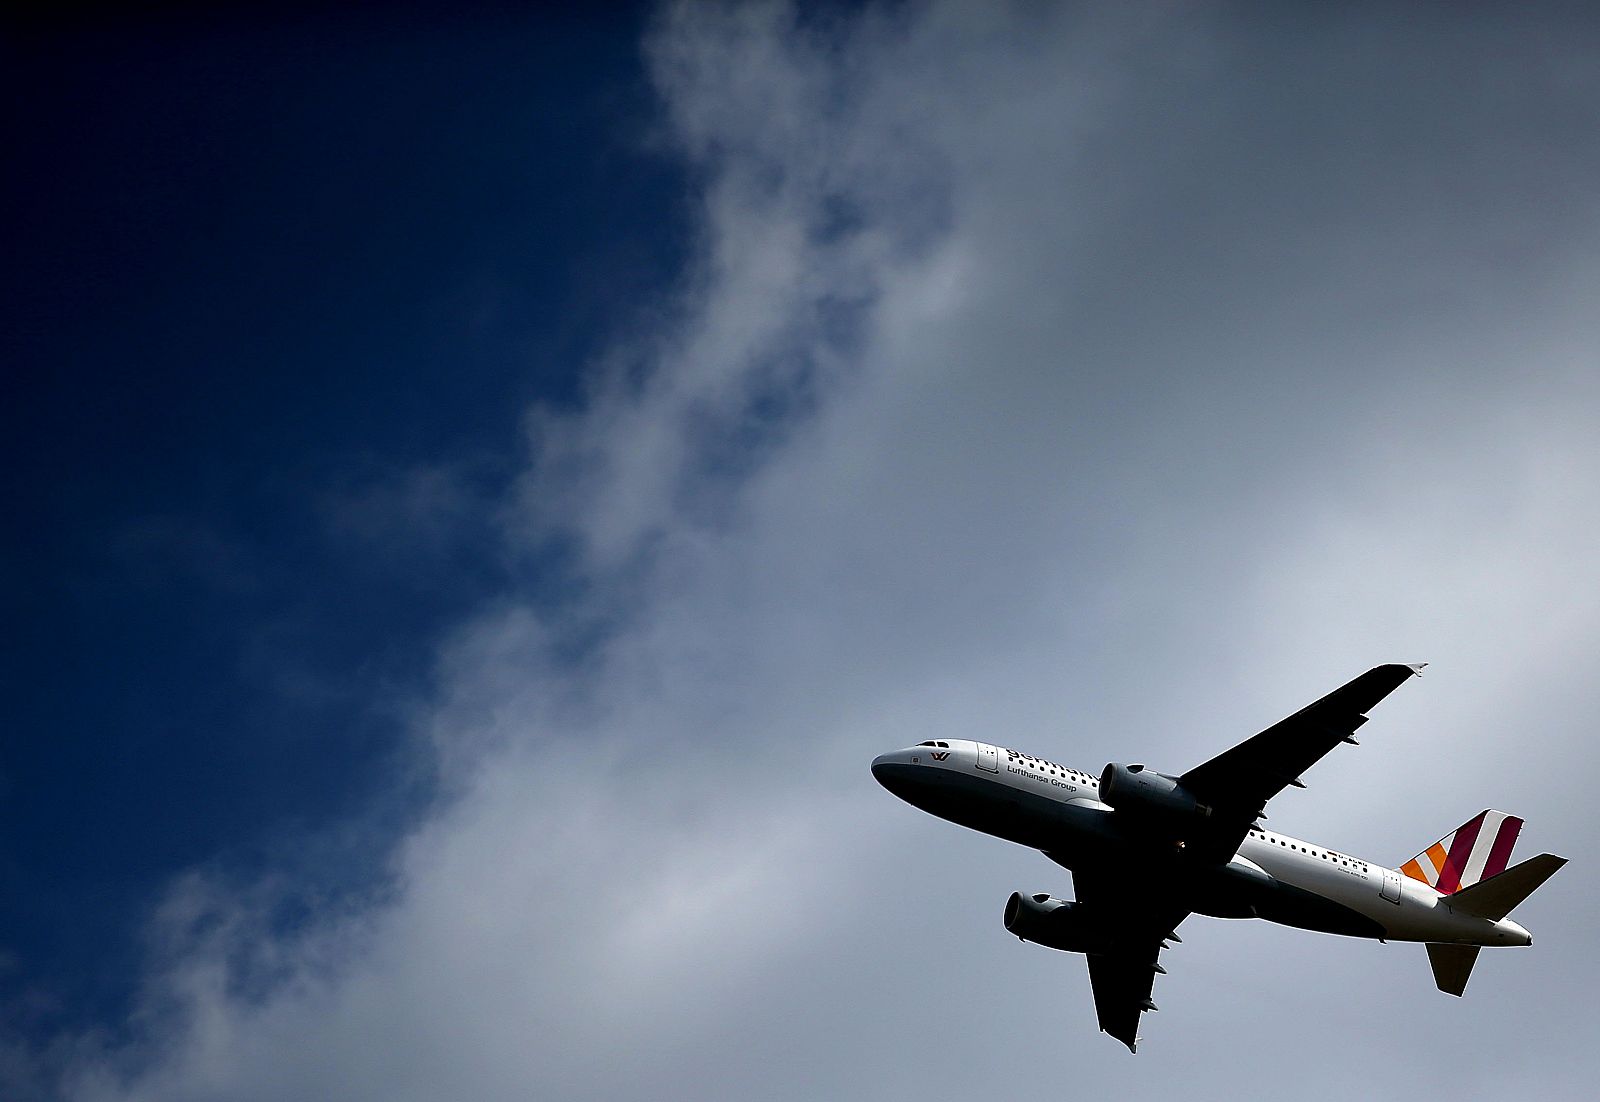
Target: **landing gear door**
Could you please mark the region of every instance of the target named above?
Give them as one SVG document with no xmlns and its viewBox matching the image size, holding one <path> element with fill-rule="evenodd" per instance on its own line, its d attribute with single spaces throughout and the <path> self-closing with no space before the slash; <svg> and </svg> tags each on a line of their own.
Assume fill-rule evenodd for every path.
<svg viewBox="0 0 1600 1102">
<path fill-rule="evenodd" d="M 1398 904 L 1400 902 L 1401 894 L 1400 874 L 1391 869 L 1383 868 L 1381 872 L 1382 880 L 1380 891 L 1382 898 Z"/>
<path fill-rule="evenodd" d="M 998 752 L 995 746 L 979 742 L 977 746 L 977 769 L 993 773 L 998 773 Z"/>
</svg>

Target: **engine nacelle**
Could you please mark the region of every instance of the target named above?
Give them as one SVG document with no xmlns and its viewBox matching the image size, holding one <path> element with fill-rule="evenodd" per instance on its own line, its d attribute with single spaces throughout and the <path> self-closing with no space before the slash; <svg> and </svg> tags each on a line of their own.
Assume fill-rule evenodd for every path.
<svg viewBox="0 0 1600 1102">
<path fill-rule="evenodd" d="M 1169 823 L 1179 823 L 1190 819 L 1210 817 L 1212 810 L 1181 785 L 1179 779 L 1152 771 L 1140 764 L 1126 765 L 1113 763 L 1106 766 L 1100 779 L 1098 794 L 1100 800 L 1117 811 Z"/>
<path fill-rule="evenodd" d="M 1007 901 L 1004 913 L 1004 924 L 1007 930 L 1023 940 L 1065 951 L 1083 953 L 1106 951 L 1110 944 L 1110 939 L 1105 930 L 1096 924 L 1086 920 L 1082 910 L 1073 903 L 1042 894 L 1027 896 L 1015 891 Z"/>
</svg>

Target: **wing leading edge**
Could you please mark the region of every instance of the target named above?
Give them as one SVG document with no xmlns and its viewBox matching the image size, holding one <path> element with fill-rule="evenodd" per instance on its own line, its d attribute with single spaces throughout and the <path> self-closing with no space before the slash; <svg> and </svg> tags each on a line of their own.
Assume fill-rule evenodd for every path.
<svg viewBox="0 0 1600 1102">
<path fill-rule="evenodd" d="M 1266 802 L 1286 787 L 1304 787 L 1301 774 L 1342 742 L 1355 743 L 1354 732 L 1367 721 L 1366 713 L 1427 664 L 1386 664 L 1374 668 L 1249 739 L 1183 774 L 1181 783 L 1220 815 L 1240 823 L 1240 836 L 1264 810 Z"/>
</svg>

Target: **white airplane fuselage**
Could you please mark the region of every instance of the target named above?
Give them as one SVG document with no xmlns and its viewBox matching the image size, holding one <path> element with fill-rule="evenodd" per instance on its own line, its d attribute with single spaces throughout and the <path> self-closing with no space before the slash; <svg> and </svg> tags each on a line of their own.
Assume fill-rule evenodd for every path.
<svg viewBox="0 0 1600 1102">
<path fill-rule="evenodd" d="M 1155 855 L 1121 816 L 1098 798 L 1098 782 L 1094 775 L 990 744 L 954 739 L 880 755 L 872 764 L 873 775 L 896 796 L 939 817 L 1044 852 L 1052 861 L 1074 871 L 1136 863 L 1148 867 L 1150 877 L 1186 876 L 1195 913 L 1226 918 L 1256 917 L 1300 928 L 1384 940 L 1488 946 L 1531 945 L 1531 935 L 1508 917 L 1495 921 L 1451 908 L 1450 897 L 1389 867 L 1259 827 L 1248 831 L 1233 858 L 1224 864 L 1197 869 L 1183 861 L 1181 852 Z"/>
</svg>

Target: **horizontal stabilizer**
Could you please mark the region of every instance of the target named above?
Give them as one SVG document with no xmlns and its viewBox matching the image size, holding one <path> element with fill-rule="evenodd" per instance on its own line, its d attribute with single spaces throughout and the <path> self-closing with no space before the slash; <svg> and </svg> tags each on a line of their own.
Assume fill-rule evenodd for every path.
<svg viewBox="0 0 1600 1102">
<path fill-rule="evenodd" d="M 1426 946 L 1438 990 L 1460 997 L 1463 992 L 1479 952 L 1479 946 L 1471 945 L 1436 944 L 1431 943 Z"/>
<path fill-rule="evenodd" d="M 1567 862 L 1565 858 L 1546 853 L 1530 858 L 1496 875 L 1454 893 L 1449 900 L 1450 908 L 1495 921 L 1502 919 Z"/>
</svg>

